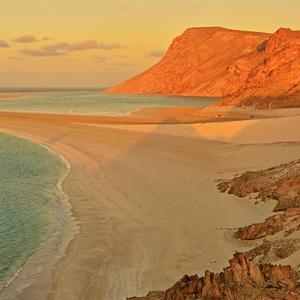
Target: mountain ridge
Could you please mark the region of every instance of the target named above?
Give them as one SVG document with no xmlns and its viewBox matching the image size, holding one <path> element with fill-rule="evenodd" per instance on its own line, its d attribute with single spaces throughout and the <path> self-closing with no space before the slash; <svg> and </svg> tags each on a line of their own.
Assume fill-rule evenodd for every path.
<svg viewBox="0 0 300 300">
<path fill-rule="evenodd" d="M 193 27 L 186 30 L 174 39 L 164 57 L 156 64 L 145 71 L 113 88 L 106 90 L 105 93 L 150 94 L 221 97 L 226 100 L 218 102 L 217 106 L 255 106 L 262 108 L 287 106 L 287 107 L 300 105 L 300 98 L 297 94 L 300 89 L 300 43 L 300 32 L 285 28 L 280 28 L 274 34 L 229 29 L 221 27 Z"/>
</svg>

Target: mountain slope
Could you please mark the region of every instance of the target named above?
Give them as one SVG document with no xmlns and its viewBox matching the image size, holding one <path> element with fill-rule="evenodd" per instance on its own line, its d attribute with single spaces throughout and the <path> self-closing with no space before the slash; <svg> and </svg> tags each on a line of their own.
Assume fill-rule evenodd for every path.
<svg viewBox="0 0 300 300">
<path fill-rule="evenodd" d="M 183 95 L 190 96 L 204 96 L 219 97 L 230 94 L 238 88 L 243 82 L 245 78 L 243 76 L 238 80 L 233 81 L 231 77 L 226 74 L 235 70 L 227 70 L 232 65 L 241 57 L 250 53 L 270 35 L 263 33 L 239 31 L 216 27 L 210 28 L 192 28 L 188 29 L 181 35 L 174 39 L 164 58 L 158 63 L 143 73 L 123 83 L 116 87 L 105 91 L 109 93 L 156 94 Z"/>
<path fill-rule="evenodd" d="M 300 106 L 300 33 L 289 29 L 285 29 L 281 28 L 268 39 L 262 46 L 261 51 L 254 51 L 240 59 L 247 61 L 252 65 L 250 71 L 243 85 L 238 89 L 227 99 L 217 104 L 224 106 L 253 106 L 257 108 L 268 108 L 291 107 Z M 235 69 L 239 61 L 232 67 Z"/>
<path fill-rule="evenodd" d="M 273 34 L 231 30 L 217 27 L 210 28 L 190 28 L 174 40 L 163 59 L 148 70 L 116 87 L 106 90 L 105 93 L 151 94 L 159 94 L 193 96 L 225 97 L 225 99 L 214 105 L 221 106 L 232 106 L 237 107 L 250 106 L 258 108 L 300 107 L 300 32 L 281 28 Z"/>
</svg>

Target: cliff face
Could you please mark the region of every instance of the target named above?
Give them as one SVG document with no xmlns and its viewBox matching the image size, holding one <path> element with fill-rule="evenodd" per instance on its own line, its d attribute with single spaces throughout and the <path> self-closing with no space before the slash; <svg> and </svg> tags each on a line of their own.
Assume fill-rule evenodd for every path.
<svg viewBox="0 0 300 300">
<path fill-rule="evenodd" d="M 300 33 L 287 29 L 281 28 L 267 39 L 258 49 L 240 59 L 250 62 L 251 67 L 245 81 L 242 86 L 226 99 L 218 104 L 228 106 L 253 106 L 257 108 L 269 108 L 292 107 L 300 106 Z M 239 63 L 239 59 L 233 67 L 234 69 Z"/>
<path fill-rule="evenodd" d="M 164 58 L 158 63 L 143 73 L 105 92 L 109 93 L 160 94 L 195 96 L 226 97 L 224 101 L 219 101 L 218 106 L 254 106 L 258 108 L 281 107 L 291 107 L 300 105 L 300 32 L 282 28 L 271 35 L 264 33 L 237 31 L 221 28 L 192 28 L 187 30 L 173 41 Z"/>
<path fill-rule="evenodd" d="M 191 95 L 219 97 L 230 94 L 242 85 L 245 79 L 245 75 L 241 74 L 238 79 L 233 80 L 232 76 L 227 76 L 228 72 L 237 72 L 233 69 L 227 70 L 241 57 L 250 53 L 270 35 L 262 33 L 237 31 L 221 28 L 212 28 L 191 28 L 186 30 L 182 35 L 175 38 L 163 59 L 158 63 L 143 73 L 129 80 L 114 88 L 107 90 L 108 93 L 158 94 L 181 95 L 193 96 Z M 249 69 L 247 60 L 244 62 L 240 61 L 239 67 L 243 69 Z"/>
</svg>

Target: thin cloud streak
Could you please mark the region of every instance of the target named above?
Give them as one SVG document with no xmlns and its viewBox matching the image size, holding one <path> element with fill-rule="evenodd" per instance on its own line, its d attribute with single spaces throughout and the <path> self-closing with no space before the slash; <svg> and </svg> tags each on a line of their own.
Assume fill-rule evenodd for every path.
<svg viewBox="0 0 300 300">
<path fill-rule="evenodd" d="M 101 42 L 99 44 L 97 41 L 93 40 L 87 40 L 82 42 L 76 43 L 69 43 L 65 42 L 59 43 L 54 44 L 43 47 L 44 50 L 52 51 L 56 51 L 61 50 L 69 52 L 76 51 L 82 51 L 95 49 L 110 50 L 117 49 L 121 49 L 122 47 L 119 43 L 105 44 Z"/>
<path fill-rule="evenodd" d="M 86 41 L 75 43 L 70 43 L 64 42 L 47 45 L 42 47 L 38 49 L 24 49 L 19 52 L 25 55 L 32 57 L 36 57 L 57 56 L 67 55 L 72 52 L 80 51 L 97 50 L 111 50 L 124 48 L 118 43 L 106 44 L 101 42 L 97 42 L 94 40 L 86 40 Z"/>
<path fill-rule="evenodd" d="M 19 57 L 15 56 L 12 56 L 8 57 L 9 59 L 14 60 L 18 60 L 21 61 L 26 59 Z"/>
<path fill-rule="evenodd" d="M 24 49 L 19 52 L 22 54 L 31 57 L 51 57 L 67 55 L 67 53 L 54 51 L 49 51 L 42 49 Z"/>
<path fill-rule="evenodd" d="M 44 37 L 40 39 L 39 39 L 35 36 L 31 34 L 27 35 L 23 35 L 18 37 L 14 39 L 12 39 L 12 42 L 16 43 L 20 43 L 22 44 L 38 42 L 43 41 L 48 41 L 52 39 L 48 37 Z"/>
<path fill-rule="evenodd" d="M 33 35 L 22 35 L 24 36 L 20 36 L 12 40 L 12 42 L 19 43 L 31 43 L 36 42 L 39 40 Z"/>
</svg>

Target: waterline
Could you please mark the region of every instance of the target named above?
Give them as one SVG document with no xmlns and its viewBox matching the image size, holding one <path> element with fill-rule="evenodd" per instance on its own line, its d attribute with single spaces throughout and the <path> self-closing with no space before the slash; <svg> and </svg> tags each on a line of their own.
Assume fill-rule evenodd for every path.
<svg viewBox="0 0 300 300">
<path fill-rule="evenodd" d="M 78 231 L 75 220 L 71 213 L 71 207 L 68 196 L 63 192 L 62 185 L 63 182 L 70 172 L 70 165 L 63 157 L 44 145 L 31 142 L 22 138 L 10 136 L 6 134 L 0 134 L 0 167 L 1 165 L 1 159 L 6 158 L 7 165 L 10 163 L 6 156 L 14 157 L 13 163 L 14 167 L 10 174 L 15 177 L 23 168 L 24 176 L 29 183 L 30 188 L 27 192 L 22 188 L 23 194 L 19 195 L 19 199 L 24 198 L 21 202 L 26 202 L 25 206 L 15 207 L 17 216 L 23 213 L 28 214 L 33 220 L 37 219 L 39 222 L 34 223 L 30 233 L 35 237 L 36 243 L 29 245 L 30 251 L 25 247 L 16 251 L 18 249 L 10 249 L 11 237 L 1 242 L 0 247 L 1 257 L 5 256 L 10 257 L 7 250 L 11 250 L 12 264 L 4 263 L 0 267 L 7 269 L 5 274 L 1 274 L 0 279 L 1 288 L 0 295 L 0 299 L 13 299 L 19 295 L 29 287 L 34 290 L 34 286 L 42 283 L 43 289 L 36 289 L 35 297 L 41 299 L 45 297 L 51 287 L 51 269 L 58 259 L 63 256 L 68 245 Z M 18 222 L 12 223 L 15 238 L 20 240 L 19 233 Z M 35 205 L 33 211 L 26 211 L 26 205 L 30 205 L 32 201 Z M 30 225 L 26 224 L 20 232 L 26 236 L 26 229 Z M 5 215 L 1 212 L 1 218 L 4 222 L 0 223 L 5 225 Z M 0 178 L 1 193 L 5 186 Z M 10 231 L 6 232 L 6 227 L 1 229 L 9 237 Z M 21 244 L 26 243 L 21 237 Z M 5 149 L 3 147 L 4 143 L 8 144 Z M 32 197 L 28 197 L 28 193 L 32 193 Z M 25 178 L 19 178 L 20 183 Z M 24 212 L 17 210 L 25 208 Z M 9 183 L 9 176 L 6 182 Z M 41 192 L 36 192 L 37 188 Z"/>
<path fill-rule="evenodd" d="M 167 107 L 173 107 L 192 106 L 203 107 L 216 101 L 217 99 L 194 97 L 139 95 L 120 95 L 102 94 L 98 91 L 93 90 L 85 91 L 78 91 L 54 91 L 34 92 L 23 94 L 13 98 L 0 100 L 0 111 L 13 112 L 31 112 L 44 113 L 65 114 L 88 115 L 126 115 L 131 112 L 144 108 Z"/>
</svg>

